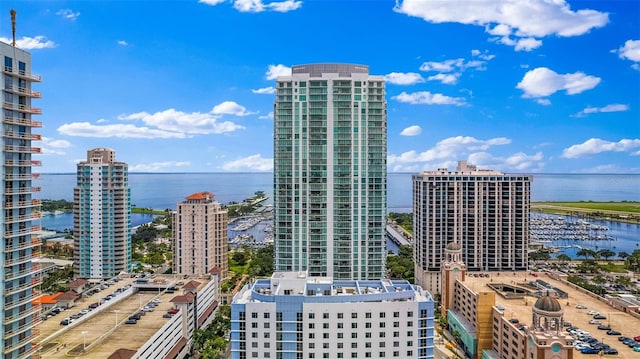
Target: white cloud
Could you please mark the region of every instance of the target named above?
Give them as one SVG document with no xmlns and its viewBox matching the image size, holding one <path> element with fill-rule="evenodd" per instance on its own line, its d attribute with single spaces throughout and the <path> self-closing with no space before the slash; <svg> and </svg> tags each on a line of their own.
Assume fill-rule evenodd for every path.
<svg viewBox="0 0 640 359">
<path fill-rule="evenodd" d="M 119 120 L 137 120 L 142 121 L 145 125 L 153 127 L 163 131 L 157 135 L 163 135 L 167 137 L 159 136 L 164 138 L 169 137 L 184 138 L 188 135 L 199 134 L 220 134 L 244 129 L 245 127 L 234 123 L 230 121 L 219 121 L 220 115 L 216 115 L 211 113 L 198 113 L 200 112 L 187 113 L 173 109 L 169 109 L 151 114 L 144 112 L 118 116 Z"/>
<path fill-rule="evenodd" d="M 50 138 L 46 137 L 42 137 L 42 144 L 49 147 L 58 148 L 67 148 L 71 147 L 71 143 L 69 141 L 65 140 L 57 140 Z"/>
<path fill-rule="evenodd" d="M 276 89 L 274 87 L 270 86 L 268 87 L 256 89 L 251 89 L 252 93 L 257 94 L 274 94 L 276 93 Z"/>
<path fill-rule="evenodd" d="M 74 122 L 76 123 L 63 124 L 57 129 L 60 134 L 71 136 L 84 137 L 107 138 L 113 137 L 120 138 L 143 138 L 147 139 L 160 138 L 186 138 L 184 133 L 166 131 L 164 130 L 152 129 L 148 127 L 138 127 L 134 125 L 127 124 L 123 124 L 101 125 L 103 126 L 94 125 L 88 122 Z"/>
<path fill-rule="evenodd" d="M 273 119 L 274 117 L 274 115 L 273 111 L 272 111 L 267 114 L 268 115 L 259 116 L 258 119 L 265 120 L 269 119 Z"/>
<path fill-rule="evenodd" d="M 627 40 L 624 45 L 617 50 L 619 57 L 623 59 L 627 59 L 634 62 L 640 62 L 640 40 Z"/>
<path fill-rule="evenodd" d="M 275 80 L 279 77 L 284 76 L 291 76 L 291 68 L 281 64 L 277 64 L 279 65 L 269 65 L 268 68 L 266 75 L 266 79 L 269 80 Z"/>
<path fill-rule="evenodd" d="M 482 140 L 467 136 L 456 136 L 439 141 L 433 148 L 420 152 L 413 150 L 405 152 L 399 155 L 388 155 L 388 163 L 393 171 L 405 170 L 407 165 L 414 165 L 417 163 L 424 163 L 424 168 L 432 168 L 449 167 L 447 166 L 442 166 L 443 162 L 454 163 L 465 156 L 472 151 L 485 151 L 491 147 L 510 144 L 511 140 L 503 137 L 499 137 L 486 140 Z"/>
<path fill-rule="evenodd" d="M 212 110 L 211 113 L 215 115 L 221 115 L 226 114 L 238 116 L 246 116 L 258 113 L 256 112 L 250 112 L 244 107 L 240 105 L 233 101 L 225 101 L 215 106 Z"/>
<path fill-rule="evenodd" d="M 128 43 L 124 40 L 120 40 L 116 42 L 118 43 L 117 44 L 121 46 L 128 46 Z"/>
<path fill-rule="evenodd" d="M 422 133 L 422 129 L 420 126 L 416 125 L 413 125 L 406 128 L 401 131 L 400 135 L 405 136 L 416 136 L 421 134 Z"/>
<path fill-rule="evenodd" d="M 539 170 L 544 166 L 542 152 L 538 152 L 532 155 L 528 155 L 522 152 L 515 153 L 506 157 L 494 156 L 486 152 L 477 152 L 469 155 L 467 160 L 471 163 L 481 167 L 504 171 L 511 170 L 519 171 L 532 170 L 532 169 Z"/>
<path fill-rule="evenodd" d="M 409 93 L 403 92 L 396 96 L 392 97 L 392 99 L 405 103 L 416 104 L 441 105 L 451 105 L 462 106 L 466 104 L 465 99 L 458 97 L 452 97 L 441 94 L 438 93 L 434 94 L 428 91 L 419 91 L 421 92 Z"/>
<path fill-rule="evenodd" d="M 516 43 L 515 47 L 515 51 L 521 51 L 523 50 L 528 52 L 532 50 L 541 46 L 542 46 L 542 41 L 529 37 L 530 38 L 525 38 L 519 39 Z"/>
<path fill-rule="evenodd" d="M 600 83 L 601 79 L 598 77 L 587 75 L 581 72 L 577 72 L 569 74 L 559 74 L 545 67 L 541 67 L 529 71 L 525 74 L 522 80 L 515 87 L 524 91 L 523 97 L 528 98 L 546 97 L 560 90 L 565 90 L 568 95 L 577 94 L 595 87 Z"/>
<path fill-rule="evenodd" d="M 451 72 L 458 69 L 462 67 L 464 63 L 464 59 L 461 58 L 457 59 L 451 59 L 440 62 L 429 61 L 422 64 L 419 69 L 426 72 L 430 71 L 443 72 Z"/>
<path fill-rule="evenodd" d="M 176 162 L 178 161 L 166 161 L 164 162 L 158 162 L 143 164 L 129 165 L 128 170 L 131 172 L 160 172 L 167 171 L 167 169 L 172 169 L 191 166 L 191 163 L 188 161 Z"/>
<path fill-rule="evenodd" d="M 623 139 L 617 142 L 608 141 L 597 138 L 592 138 L 580 144 L 573 145 L 563 150 L 562 157 L 567 158 L 577 158 L 589 155 L 598 154 L 604 152 L 624 152 L 633 150 L 640 147 L 640 139 Z"/>
<path fill-rule="evenodd" d="M 57 46 L 53 41 L 47 40 L 45 36 L 36 36 L 34 37 L 23 37 L 20 39 L 16 40 L 16 47 L 24 50 L 28 50 L 48 48 L 53 48 Z M 13 43 L 11 39 L 4 37 L 0 37 L 0 41 L 10 44 Z"/>
<path fill-rule="evenodd" d="M 629 110 L 629 106 L 624 104 L 612 104 L 602 107 L 587 107 L 575 115 L 578 117 L 583 117 L 589 114 L 593 113 L 622 112 Z"/>
<path fill-rule="evenodd" d="M 73 10 L 69 9 L 62 9 L 64 10 L 60 10 L 55 14 L 70 20 L 74 21 L 80 16 L 80 12 L 74 12 Z"/>
<path fill-rule="evenodd" d="M 547 106 L 551 105 L 551 101 L 549 99 L 543 98 L 539 98 L 535 100 L 538 104 L 545 106 Z"/>
<path fill-rule="evenodd" d="M 243 158 L 234 161 L 226 162 L 222 165 L 222 169 L 226 171 L 271 171 L 273 168 L 273 158 L 262 158 L 260 154 L 256 154 Z"/>
<path fill-rule="evenodd" d="M 420 74 L 411 72 L 407 73 L 392 72 L 384 76 L 385 81 L 392 84 L 401 85 L 410 85 L 423 82 L 425 81 L 423 77 Z"/>
<path fill-rule="evenodd" d="M 265 3 L 261 0 L 230 0 L 230 1 L 235 9 L 241 12 L 252 12 L 254 13 L 267 11 L 286 12 L 299 9 L 302 5 L 302 1 L 289 0 L 281 1 L 274 1 L 269 3 Z M 200 3 L 214 6 L 228 1 L 226 0 L 199 0 Z"/>
<path fill-rule="evenodd" d="M 483 52 L 477 49 L 473 49 L 471 52 L 472 56 L 481 58 L 482 59 L 488 61 L 494 58 L 496 56 L 494 55 L 489 53 L 487 49 Z"/>
<path fill-rule="evenodd" d="M 428 81 L 439 81 L 444 84 L 452 84 L 450 85 L 456 84 L 460 75 L 459 73 L 453 74 L 448 74 L 440 73 L 427 78 Z"/>
<path fill-rule="evenodd" d="M 566 0 L 488 0 L 458 1 L 448 2 L 446 6 L 442 6 L 442 1 L 410 0 L 397 0 L 394 11 L 408 15 L 421 18 L 428 22 L 435 23 L 455 22 L 470 25 L 483 26 L 488 34 L 501 37 L 501 43 L 511 46 L 515 46 L 521 50 L 525 50 L 540 46 L 539 43 L 527 39 L 540 38 L 552 35 L 563 37 L 567 37 L 583 35 L 592 29 L 604 26 L 609 22 L 608 14 L 590 9 L 572 10 Z M 517 40 L 512 40 L 509 36 L 514 36 Z"/>
</svg>

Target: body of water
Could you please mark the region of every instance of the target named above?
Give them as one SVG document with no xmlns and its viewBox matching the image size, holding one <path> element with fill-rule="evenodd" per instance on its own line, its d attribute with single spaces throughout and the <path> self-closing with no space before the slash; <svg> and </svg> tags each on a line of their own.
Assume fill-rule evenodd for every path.
<svg viewBox="0 0 640 359">
<path fill-rule="evenodd" d="M 218 201 L 224 204 L 234 201 L 238 202 L 253 195 L 257 191 L 263 191 L 271 198 L 263 203 L 270 203 L 273 191 L 273 173 L 167 173 L 149 174 L 131 173 L 129 177 L 132 202 L 136 207 L 147 207 L 157 209 L 176 209 L 176 204 L 192 193 L 207 191 L 213 193 Z M 640 174 L 535 174 L 532 186 L 531 201 L 640 201 Z M 585 248 L 596 249 L 608 248 L 617 253 L 623 251 L 630 253 L 639 248 L 640 234 L 640 225 L 601 221 L 590 221 L 610 227 L 609 235 L 615 237 L 616 241 L 591 241 L 559 243 L 558 245 L 578 244 Z M 412 212 L 412 173 L 388 173 L 388 212 Z M 43 174 L 35 183 L 43 189 L 37 198 L 44 199 L 58 199 L 73 200 L 73 188 L 76 184 L 76 174 Z M 73 227 L 73 214 L 63 214 L 56 216 L 47 216 L 42 219 L 42 226 L 50 229 L 61 230 Z M 131 214 L 132 227 L 153 220 L 151 215 Z M 576 248 L 568 248 L 563 251 L 571 257 L 575 257 Z M 395 246 L 391 245 L 391 249 L 396 250 Z"/>
</svg>

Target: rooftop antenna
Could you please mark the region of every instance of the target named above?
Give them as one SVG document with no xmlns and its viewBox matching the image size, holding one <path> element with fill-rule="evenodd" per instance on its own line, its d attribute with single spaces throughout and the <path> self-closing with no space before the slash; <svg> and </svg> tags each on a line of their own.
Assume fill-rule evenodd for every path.
<svg viewBox="0 0 640 359">
<path fill-rule="evenodd" d="M 12 46 L 15 47 L 16 45 L 15 35 L 16 15 L 16 11 L 13 9 L 10 10 L 10 11 L 12 26 Z"/>
</svg>

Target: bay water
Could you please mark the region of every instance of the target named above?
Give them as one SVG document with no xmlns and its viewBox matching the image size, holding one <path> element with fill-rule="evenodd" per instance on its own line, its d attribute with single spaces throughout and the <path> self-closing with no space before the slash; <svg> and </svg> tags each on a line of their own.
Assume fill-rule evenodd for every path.
<svg viewBox="0 0 640 359">
<path fill-rule="evenodd" d="M 265 203 L 270 203 L 273 191 L 273 174 L 269 172 L 258 173 L 129 173 L 132 204 L 138 207 L 158 209 L 176 209 L 176 204 L 192 193 L 208 191 L 214 194 L 217 201 L 226 204 L 232 201 L 239 202 L 254 195 L 256 191 L 262 191 L 270 197 Z M 535 174 L 531 190 L 531 198 L 533 202 L 544 201 L 640 201 L 640 174 Z M 606 226 L 610 228 L 608 235 L 615 237 L 616 241 L 584 241 L 578 244 L 585 248 L 596 249 L 610 248 L 616 252 L 625 251 L 630 254 L 635 249 L 640 249 L 640 225 L 603 221 L 591 221 L 592 223 Z M 407 213 L 412 211 L 412 173 L 388 173 L 388 212 L 403 212 Z M 73 201 L 73 188 L 76 184 L 76 174 L 42 174 L 34 184 L 43 188 L 36 198 L 45 199 L 63 199 L 69 201 Z M 62 230 L 73 227 L 72 214 L 63 214 L 55 216 L 45 216 L 42 220 L 42 226 L 53 230 Z M 150 222 L 153 215 L 131 214 L 132 227 Z M 575 257 L 576 248 L 566 249 L 566 254 Z"/>
</svg>

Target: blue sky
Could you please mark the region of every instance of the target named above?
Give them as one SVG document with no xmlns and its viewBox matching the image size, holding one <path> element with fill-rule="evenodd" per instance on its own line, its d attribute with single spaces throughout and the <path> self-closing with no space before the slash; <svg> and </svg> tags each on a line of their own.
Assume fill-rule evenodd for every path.
<svg viewBox="0 0 640 359">
<path fill-rule="evenodd" d="M 42 109 L 43 128 L 36 130 L 43 135 L 40 173 L 75 172 L 75 162 L 85 159 L 88 148 L 113 147 L 118 160 L 127 162 L 132 172 L 188 172 L 271 171 L 273 155 L 273 88 L 277 75 L 287 75 L 292 65 L 322 62 L 369 64 L 371 74 L 387 76 L 389 171 L 415 172 L 446 167 L 453 169 L 457 160 L 464 159 L 483 168 L 530 173 L 640 173 L 640 2 L 633 0 L 602 1 L 518 0 L 430 1 L 426 0 L 280 1 L 253 0 L 135 1 L 1 1 L 0 6 L 0 41 L 11 42 L 10 8 L 17 10 L 17 45 L 33 54 L 33 72 L 43 79 L 32 87 L 43 94 L 31 104 Z"/>
</svg>

